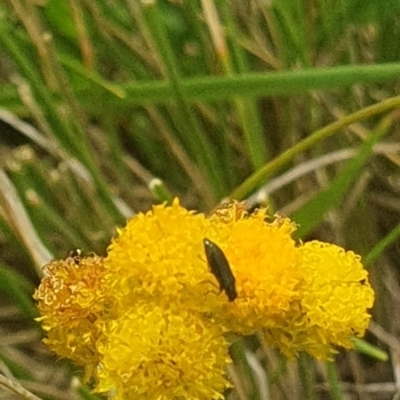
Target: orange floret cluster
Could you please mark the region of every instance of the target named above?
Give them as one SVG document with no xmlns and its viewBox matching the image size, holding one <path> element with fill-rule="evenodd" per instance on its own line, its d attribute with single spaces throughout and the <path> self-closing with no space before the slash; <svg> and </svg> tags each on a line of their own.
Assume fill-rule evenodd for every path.
<svg viewBox="0 0 400 400">
<path fill-rule="evenodd" d="M 78 256 L 52 262 L 44 267 L 44 277 L 34 296 L 38 303 L 38 308 L 41 315 L 39 320 L 47 336 L 44 341 L 54 352 L 63 357 L 69 358 L 85 368 L 85 380 L 92 375 L 100 360 L 95 345 L 103 336 L 104 324 L 113 312 L 113 299 L 107 295 L 107 288 L 103 285 L 104 271 L 103 258 L 94 255 L 89 257 L 82 258 Z"/>
<path fill-rule="evenodd" d="M 330 359 L 338 346 L 352 348 L 351 336 L 362 336 L 369 322 L 368 309 L 373 305 L 374 295 L 359 257 L 336 246 L 316 241 L 298 244 L 291 238 L 296 227 L 288 218 L 277 217 L 269 222 L 265 208 L 249 215 L 241 203 L 234 202 L 217 210 L 209 216 L 185 210 L 176 199 L 171 206 L 161 205 L 144 214 L 139 214 L 132 218 L 113 241 L 105 258 L 89 257 L 78 261 L 72 258 L 51 263 L 47 268 L 48 277 L 44 279 L 35 296 L 38 301 L 43 327 L 47 334 L 46 342 L 59 355 L 70 358 L 82 366 L 97 379 L 96 390 L 100 392 L 113 391 L 117 400 L 129 398 L 166 400 L 174 398 L 209 399 L 222 398 L 223 391 L 231 386 L 223 373 L 229 361 L 227 337 L 263 332 L 266 344 L 279 348 L 289 359 L 304 351 L 319 359 Z M 204 238 L 211 240 L 224 252 L 235 280 L 237 296 L 232 302 L 219 288 L 220 284 L 207 264 L 203 242 Z"/>
</svg>

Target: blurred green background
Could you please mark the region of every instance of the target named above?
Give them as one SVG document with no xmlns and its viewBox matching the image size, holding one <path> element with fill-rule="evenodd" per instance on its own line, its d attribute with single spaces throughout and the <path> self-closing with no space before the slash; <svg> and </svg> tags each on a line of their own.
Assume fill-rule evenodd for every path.
<svg viewBox="0 0 400 400">
<path fill-rule="evenodd" d="M 266 204 L 272 213 L 280 212 L 299 222 L 298 238 L 331 241 L 362 255 L 377 293 L 373 323 L 366 339 L 373 347 L 365 349 L 366 342 L 357 343 L 361 352 L 340 353 L 334 364 L 320 364 L 305 357 L 288 365 L 277 352 L 261 348 L 255 337 L 243 340 L 232 350 L 236 390 L 226 395 L 230 399 L 398 399 L 399 318 L 400 150 L 399 133 L 400 17 L 400 1 L 344 0 L 152 0 L 6 0 L 0 3 L 0 328 L 0 373 L 21 386 L 19 396 L 27 396 L 22 387 L 45 399 L 89 398 L 93 396 L 72 378 L 80 372 L 51 355 L 40 342 L 41 335 L 33 320 L 36 314 L 31 295 L 41 276 L 41 267 L 51 259 L 65 257 L 75 249 L 104 255 L 117 226 L 122 226 L 126 218 L 155 204 L 178 197 L 187 208 L 208 212 L 226 197 L 247 201 L 249 206 Z"/>
</svg>

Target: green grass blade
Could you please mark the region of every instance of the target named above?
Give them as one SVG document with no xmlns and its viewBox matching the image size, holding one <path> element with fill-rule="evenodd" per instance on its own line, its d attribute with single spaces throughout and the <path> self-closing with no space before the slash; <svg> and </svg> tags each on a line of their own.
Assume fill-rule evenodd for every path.
<svg viewBox="0 0 400 400">
<path fill-rule="evenodd" d="M 284 152 L 276 158 L 257 171 L 231 193 L 230 198 L 235 199 L 244 199 L 264 184 L 266 180 L 289 164 L 293 160 L 295 156 L 306 150 L 311 148 L 321 141 L 326 139 L 345 127 L 373 116 L 400 107 L 400 95 L 359 110 L 317 131 Z"/>
<path fill-rule="evenodd" d="M 327 379 L 330 389 L 330 395 L 332 399 L 333 400 L 343 400 L 342 389 L 341 391 L 339 375 L 336 365 L 332 362 L 326 362 L 325 364 L 325 368 L 327 375 Z"/>
<path fill-rule="evenodd" d="M 305 353 L 301 353 L 297 364 L 299 373 L 300 381 L 303 391 L 303 398 L 309 400 L 317 400 L 316 388 L 315 387 L 316 375 L 314 366 L 313 361 L 310 356 Z"/>
<path fill-rule="evenodd" d="M 314 90 L 332 89 L 351 86 L 358 83 L 373 83 L 397 79 L 400 75 L 400 62 L 374 65 L 354 65 L 337 67 L 263 73 L 245 73 L 238 75 L 217 77 L 213 76 L 190 78 L 179 78 L 179 84 L 182 95 L 188 101 L 210 101 L 232 99 L 239 97 L 274 96 L 288 96 Z M 74 62 L 73 67 L 74 73 L 79 73 L 84 77 L 91 76 L 91 83 L 97 85 L 107 93 L 113 93 L 112 99 L 113 103 L 129 106 L 136 104 L 165 104 L 176 96 L 174 90 L 169 82 L 161 80 L 132 82 L 119 85 L 108 83 L 102 78 L 85 69 L 85 67 Z M 64 58 L 60 60 L 65 62 L 65 67 L 72 68 L 71 61 Z M 88 94 L 78 91 L 79 95 L 83 101 Z"/>
<path fill-rule="evenodd" d="M 354 342 L 355 346 L 355 350 L 360 353 L 367 355 L 370 357 L 382 362 L 386 362 L 390 359 L 388 353 L 372 345 L 364 340 L 356 338 L 353 338 L 352 341 Z"/>
<path fill-rule="evenodd" d="M 199 101 L 210 101 L 228 99 L 242 96 L 246 97 L 257 96 L 288 96 L 313 90 L 332 89 L 349 86 L 363 82 L 379 82 L 396 79 L 400 76 L 400 63 L 391 64 L 342 66 L 329 68 L 307 69 L 296 71 L 261 73 L 248 73 L 234 76 L 189 78 L 180 78 L 180 88 L 186 100 Z M 174 97 L 174 90 L 168 82 L 162 81 L 155 81 L 143 83 L 134 82 L 122 85 L 127 94 L 124 104 L 165 103 Z"/>
<path fill-rule="evenodd" d="M 366 266 L 370 265 L 373 261 L 383 253 L 386 249 L 388 247 L 395 242 L 400 236 L 400 224 L 398 224 L 394 229 L 390 231 L 388 235 L 387 235 L 373 247 L 370 251 L 363 259 L 363 264 Z"/>
<path fill-rule="evenodd" d="M 24 315 L 30 320 L 37 317 L 38 315 L 31 296 L 33 292 L 33 285 L 29 283 L 23 277 L 16 273 L 11 269 L 0 263 L 0 291 L 6 294 L 12 302 L 21 312 Z"/>
<path fill-rule="evenodd" d="M 388 131 L 392 124 L 392 118 L 386 117 L 382 122 L 377 129 L 362 145 L 357 156 L 349 161 L 343 170 L 328 189 L 322 191 L 316 196 L 306 205 L 292 215 L 293 219 L 299 226 L 295 236 L 302 237 L 308 233 L 322 221 L 326 212 L 338 206 L 342 200 L 344 195 L 349 188 L 356 180 L 369 157 L 373 151 L 373 147 Z"/>
</svg>

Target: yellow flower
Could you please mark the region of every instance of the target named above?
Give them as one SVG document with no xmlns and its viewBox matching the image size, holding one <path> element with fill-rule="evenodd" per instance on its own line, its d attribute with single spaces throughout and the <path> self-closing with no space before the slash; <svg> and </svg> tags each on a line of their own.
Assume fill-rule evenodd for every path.
<svg viewBox="0 0 400 400">
<path fill-rule="evenodd" d="M 102 258 L 95 255 L 87 258 L 71 257 L 64 260 L 54 261 L 45 266 L 45 276 L 33 297 L 38 301 L 38 308 L 41 315 L 38 319 L 47 335 L 44 341 L 54 352 L 63 357 L 69 358 L 79 365 L 84 366 L 86 371 L 85 378 L 86 380 L 99 362 L 99 355 L 96 351 L 95 343 L 102 335 L 102 326 L 112 311 L 111 301 L 106 295 L 106 289 L 101 285 L 104 271 Z"/>
<path fill-rule="evenodd" d="M 184 301 L 187 309 L 203 309 L 203 302 L 205 298 L 209 299 L 215 306 L 218 301 L 218 292 L 216 288 L 214 277 L 209 273 L 205 259 L 202 241 L 210 225 L 210 221 L 202 214 L 195 214 L 183 208 L 176 200 L 170 208 L 163 205 L 153 207 L 153 210 L 145 214 L 138 214 L 128 222 L 125 228 L 119 231 L 119 235 L 109 247 L 105 263 L 107 284 L 110 288 L 110 294 L 118 300 L 122 309 L 132 306 L 137 301 L 155 301 L 161 304 L 167 304 L 177 301 Z"/>
<path fill-rule="evenodd" d="M 326 341 L 336 346 L 347 348 L 354 348 L 353 342 L 350 340 L 352 335 L 363 336 L 371 317 L 366 310 L 372 307 L 374 300 L 374 293 L 368 281 L 368 273 L 363 267 L 359 256 L 350 251 L 347 252 L 343 249 L 335 245 L 316 241 L 312 241 L 298 247 L 302 254 L 302 272 L 304 279 L 301 290 L 301 302 L 302 312 L 306 315 L 307 326 L 316 330 L 319 336 L 323 336 Z"/>
<path fill-rule="evenodd" d="M 220 316 L 228 328 L 238 334 L 250 334 L 263 327 L 276 326 L 276 320 L 285 319 L 293 301 L 298 298 L 298 289 L 301 279 L 299 254 L 291 235 L 295 228 L 288 218 L 278 218 L 270 223 L 266 222 L 266 209 L 261 209 L 250 215 L 241 211 L 241 203 L 233 203 L 231 213 L 227 212 L 229 206 L 225 208 L 221 219 L 219 209 L 211 218 L 216 234 L 211 236 L 212 240 L 217 242 L 224 251 L 236 279 L 238 298 Z M 228 218 L 229 213 L 233 218 Z"/>
<path fill-rule="evenodd" d="M 36 294 L 49 346 L 60 355 L 69 357 L 82 366 L 98 380 L 96 392 L 115 392 L 117 399 L 168 399 L 179 398 L 202 399 L 222 398 L 222 394 L 229 386 L 224 371 L 229 362 L 227 337 L 249 334 L 262 329 L 267 345 L 278 347 L 290 359 L 303 350 L 320 359 L 331 358 L 336 346 L 352 348 L 351 335 L 363 335 L 370 317 L 367 311 L 373 304 L 373 293 L 359 257 L 336 246 L 319 242 L 297 244 L 291 237 L 296 227 L 288 218 L 278 217 L 270 221 L 264 208 L 249 215 L 242 204 L 235 202 L 218 209 L 208 217 L 185 209 L 175 200 L 171 206 L 160 205 L 145 214 L 139 214 L 129 220 L 109 246 L 107 258 L 68 259 L 51 263 L 47 269 L 50 277 L 44 279 Z M 229 265 L 212 265 L 214 271 L 230 268 L 234 278 L 236 296 L 220 293 L 217 277 L 212 274 L 208 265 L 203 242 L 205 237 L 216 244 L 227 258 Z"/>
<path fill-rule="evenodd" d="M 351 252 L 346 252 L 338 246 L 317 241 L 313 241 L 298 246 L 302 257 L 301 268 L 303 278 L 299 292 L 299 299 L 294 303 L 283 324 L 278 324 L 270 329 L 264 329 L 266 343 L 279 348 L 290 359 L 294 358 L 299 352 L 304 351 L 316 358 L 322 360 L 331 359 L 336 352 L 338 346 L 350 349 L 355 347 L 351 339 L 354 335 L 359 337 L 363 336 L 371 317 L 367 310 L 373 306 L 374 293 L 367 279 L 368 274 L 361 264 L 360 257 Z"/>
<path fill-rule="evenodd" d="M 103 355 L 98 374 L 100 383 L 96 390 L 100 392 L 112 391 L 116 400 L 133 399 L 143 400 L 154 399 L 160 400 L 183 399 L 223 399 L 222 392 L 231 385 L 225 378 L 225 369 L 229 361 L 227 350 L 228 346 L 219 327 L 205 320 L 201 316 L 186 310 L 185 304 L 171 304 L 163 308 L 151 302 L 138 302 L 109 327 L 107 345 L 99 350 Z"/>
</svg>

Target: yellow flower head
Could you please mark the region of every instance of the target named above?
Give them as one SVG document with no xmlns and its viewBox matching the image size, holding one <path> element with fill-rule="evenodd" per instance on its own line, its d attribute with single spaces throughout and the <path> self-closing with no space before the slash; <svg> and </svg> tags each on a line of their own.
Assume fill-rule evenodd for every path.
<svg viewBox="0 0 400 400">
<path fill-rule="evenodd" d="M 211 218 L 214 229 L 229 262 L 236 280 L 238 296 L 234 303 L 220 317 L 225 319 L 225 323 L 231 331 L 241 334 L 250 334 L 261 328 L 275 325 L 277 320 L 285 319 L 293 301 L 298 298 L 298 289 L 301 277 L 300 272 L 300 260 L 295 242 L 291 237 L 295 227 L 288 218 L 278 218 L 270 223 L 266 222 L 267 217 L 265 209 L 261 209 L 250 215 L 242 211 L 242 206 L 239 202 L 224 207 L 222 217 L 219 209 Z"/>
<path fill-rule="evenodd" d="M 47 335 L 45 343 L 60 356 L 69 358 L 79 365 L 84 366 L 88 375 L 100 360 L 95 348 L 95 343 L 102 335 L 102 326 L 107 316 L 111 311 L 110 301 L 106 296 L 106 291 L 102 283 L 104 270 L 102 258 L 94 255 L 86 258 L 74 257 L 52 262 L 45 267 L 45 276 L 33 297 L 38 301 L 38 308 L 41 315 L 38 319 Z"/>
<path fill-rule="evenodd" d="M 105 261 L 106 275 L 106 280 L 114 297 L 118 299 L 123 310 L 145 299 L 161 304 L 169 304 L 181 300 L 185 301 L 187 309 L 194 308 L 202 308 L 202 304 L 207 295 L 215 289 L 212 278 L 208 271 L 203 250 L 202 239 L 209 228 L 210 223 L 203 214 L 195 214 L 183 208 L 176 200 L 170 208 L 163 205 L 153 207 L 153 210 L 145 214 L 139 214 L 129 220 L 125 228 L 119 231 L 119 236 L 113 241 L 108 250 L 108 255 Z"/>
<path fill-rule="evenodd" d="M 368 274 L 360 262 L 360 257 L 351 252 L 346 252 L 338 246 L 317 241 L 313 241 L 300 245 L 298 249 L 301 255 L 301 267 L 302 281 L 299 291 L 299 299 L 295 302 L 282 325 L 278 324 L 270 329 L 264 330 L 266 343 L 272 346 L 277 346 L 289 358 L 295 357 L 299 352 L 303 351 L 320 360 L 331 359 L 337 351 L 337 347 L 353 348 L 355 343 L 350 339 L 354 336 L 363 336 L 371 317 L 367 310 L 373 306 L 374 293 L 367 279 Z"/>
<path fill-rule="evenodd" d="M 220 328 L 199 316 L 186 310 L 184 304 L 171 304 L 170 307 L 163 308 L 151 302 L 139 302 L 109 326 L 107 346 L 98 350 L 103 353 L 102 361 L 98 374 L 100 381 L 97 391 L 113 391 L 116 400 L 133 399 L 156 399 L 161 400 L 180 399 L 223 399 L 222 392 L 231 385 L 225 378 L 225 369 L 229 361 L 227 352 L 228 348 Z"/>
<path fill-rule="evenodd" d="M 307 326 L 316 330 L 319 336 L 323 336 L 328 343 L 347 348 L 352 348 L 354 343 L 350 340 L 352 335 L 363 336 L 371 317 L 366 310 L 372 307 L 374 300 L 374 293 L 368 281 L 368 273 L 363 267 L 359 256 L 350 251 L 346 251 L 336 245 L 313 241 L 300 246 L 299 249 L 302 255 L 302 274 L 304 278 L 301 290 L 301 307 L 307 321 Z"/>
</svg>

